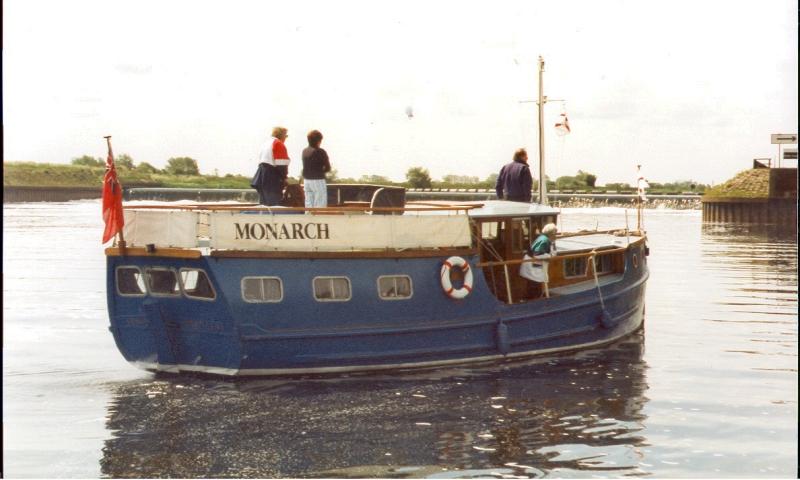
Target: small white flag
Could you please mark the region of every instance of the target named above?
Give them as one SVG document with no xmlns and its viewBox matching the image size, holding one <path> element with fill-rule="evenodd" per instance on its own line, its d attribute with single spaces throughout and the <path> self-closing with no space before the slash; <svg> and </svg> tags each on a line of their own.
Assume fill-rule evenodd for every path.
<svg viewBox="0 0 800 480">
<path fill-rule="evenodd" d="M 647 188 L 649 188 L 649 184 L 642 174 L 641 169 L 641 165 L 637 165 L 637 192 L 641 200 L 644 201 L 647 199 L 645 193 Z"/>
<path fill-rule="evenodd" d="M 566 135 L 571 132 L 566 113 L 561 113 L 559 120 L 555 125 L 556 133 L 560 136 Z"/>
</svg>

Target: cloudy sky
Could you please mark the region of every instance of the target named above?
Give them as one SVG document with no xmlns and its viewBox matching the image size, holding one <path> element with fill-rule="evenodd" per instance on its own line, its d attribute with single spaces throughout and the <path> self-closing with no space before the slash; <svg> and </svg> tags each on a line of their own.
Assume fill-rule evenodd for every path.
<svg viewBox="0 0 800 480">
<path fill-rule="evenodd" d="M 4 0 L 3 23 L 3 94 L 4 160 L 66 163 L 82 154 L 105 157 L 104 135 L 112 134 L 115 151 L 162 168 L 170 157 L 187 156 L 197 159 L 202 172 L 253 174 L 258 147 L 276 124 L 289 128 L 290 175 L 298 176 L 306 132 L 316 127 L 326 136 L 323 144 L 340 176 L 379 175 L 402 181 L 409 167 L 424 166 L 435 179 L 450 174 L 486 177 L 508 161 L 517 147 L 528 147 L 534 172 L 539 170 L 536 103 L 520 103 L 537 97 L 537 56 L 545 58 L 544 94 L 566 102 L 549 102 L 545 108 L 547 176 L 573 175 L 580 169 L 598 175 L 598 183 L 633 182 L 639 162 L 651 181 L 693 180 L 716 184 L 751 166 L 753 158 L 777 157 L 778 147 L 769 143 L 771 133 L 797 133 L 798 101 L 797 0 L 649 0 L 465 2 L 428 0 L 395 2 L 292 1 Z M 573 133 L 559 138 L 553 127 L 561 111 L 567 112 Z"/>
</svg>

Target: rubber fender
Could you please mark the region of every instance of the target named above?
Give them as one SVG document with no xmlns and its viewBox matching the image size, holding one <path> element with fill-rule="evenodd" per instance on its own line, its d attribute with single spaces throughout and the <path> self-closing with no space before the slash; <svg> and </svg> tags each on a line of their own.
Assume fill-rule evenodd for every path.
<svg viewBox="0 0 800 480">
<path fill-rule="evenodd" d="M 598 316 L 601 323 L 604 328 L 610 328 L 614 326 L 613 318 L 611 316 L 608 312 L 604 309 L 600 315 Z"/>
<path fill-rule="evenodd" d="M 496 333 L 497 347 L 498 351 L 504 355 L 508 353 L 509 349 L 508 328 L 504 323 L 501 322 L 497 324 Z"/>
</svg>

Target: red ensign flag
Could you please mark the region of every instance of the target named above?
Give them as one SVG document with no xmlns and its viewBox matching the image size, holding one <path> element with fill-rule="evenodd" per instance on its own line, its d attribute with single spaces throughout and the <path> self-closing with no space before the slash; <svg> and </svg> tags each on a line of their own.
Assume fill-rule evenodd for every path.
<svg viewBox="0 0 800 480">
<path fill-rule="evenodd" d="M 108 153 L 106 171 L 103 182 L 102 201 L 102 214 L 105 225 L 102 241 L 104 244 L 117 233 L 122 231 L 124 224 L 124 218 L 122 204 L 122 187 L 118 180 L 115 168 L 112 150 L 110 142 L 110 137 L 106 137 L 108 146 Z"/>
</svg>

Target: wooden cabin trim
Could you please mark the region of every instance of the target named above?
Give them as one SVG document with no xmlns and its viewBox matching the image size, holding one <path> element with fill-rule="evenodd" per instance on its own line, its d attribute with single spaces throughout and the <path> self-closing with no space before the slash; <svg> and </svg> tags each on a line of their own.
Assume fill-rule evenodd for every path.
<svg viewBox="0 0 800 480">
<path fill-rule="evenodd" d="M 468 256 L 477 254 L 477 248 L 449 248 L 436 250 L 405 250 L 401 251 L 393 250 L 367 251 L 266 251 L 232 250 L 217 250 L 211 251 L 210 256 L 216 258 L 260 258 L 283 259 L 341 259 L 410 258 L 431 258 L 455 256 Z"/>
</svg>

